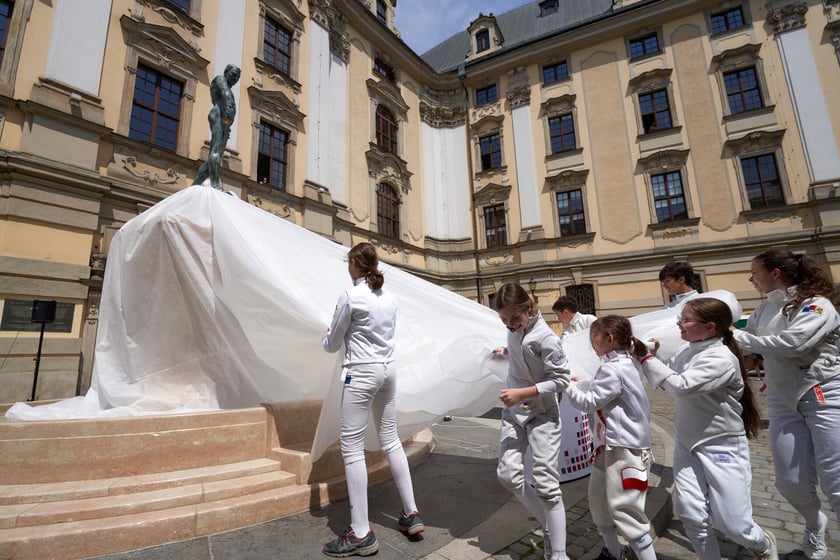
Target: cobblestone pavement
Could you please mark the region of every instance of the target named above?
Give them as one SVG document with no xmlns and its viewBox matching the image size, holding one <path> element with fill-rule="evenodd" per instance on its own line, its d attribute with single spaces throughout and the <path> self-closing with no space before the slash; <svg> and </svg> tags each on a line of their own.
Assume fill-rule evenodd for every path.
<svg viewBox="0 0 840 560">
<path fill-rule="evenodd" d="M 659 519 L 652 518 L 653 527 L 659 530 L 655 545 L 659 560 L 682 560 L 696 557 L 679 521 L 672 518 L 670 498 L 672 487 L 671 465 L 673 449 L 673 397 L 663 391 L 649 391 L 652 419 L 653 449 L 656 460 L 653 469 L 647 509 L 649 515 L 658 515 Z M 790 560 L 804 559 L 801 542 L 805 522 L 774 488 L 774 474 L 767 427 L 767 409 L 765 395 L 757 391 L 763 383 L 759 378 L 751 378 L 763 419 L 761 431 L 758 438 L 750 441 L 753 479 L 752 488 L 753 516 L 760 526 L 774 533 L 777 539 L 780 558 Z M 588 513 L 587 503 L 585 499 L 567 509 L 568 539 L 568 554 L 574 560 L 591 560 L 598 556 L 602 544 Z M 543 537 L 538 527 L 517 541 L 486 558 L 496 560 L 541 560 L 543 556 Z M 840 560 L 840 527 L 820 490 L 824 512 L 830 517 L 826 541 L 829 549 L 828 560 Z M 747 550 L 720 536 L 722 557 L 729 560 L 745 560 L 753 557 Z M 668 493 L 664 499 L 661 493 Z"/>
</svg>

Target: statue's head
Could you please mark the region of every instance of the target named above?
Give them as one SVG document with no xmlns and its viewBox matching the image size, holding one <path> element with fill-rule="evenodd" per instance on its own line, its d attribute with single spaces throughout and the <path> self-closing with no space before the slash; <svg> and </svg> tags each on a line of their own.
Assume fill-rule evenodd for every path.
<svg viewBox="0 0 840 560">
<path fill-rule="evenodd" d="M 241 71 L 239 67 L 232 64 L 226 66 L 224 71 L 224 75 L 228 84 L 232 86 L 233 84 L 237 83 L 241 75 Z"/>
</svg>

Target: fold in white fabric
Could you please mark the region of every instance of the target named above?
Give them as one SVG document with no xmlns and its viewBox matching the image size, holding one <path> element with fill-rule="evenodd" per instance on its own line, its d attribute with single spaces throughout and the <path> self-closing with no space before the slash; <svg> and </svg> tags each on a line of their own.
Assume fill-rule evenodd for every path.
<svg viewBox="0 0 840 560">
<path fill-rule="evenodd" d="M 352 285 L 343 257 L 349 249 L 219 190 L 195 185 L 173 194 L 124 225 L 113 239 L 108 255 L 91 386 L 87 395 L 36 407 L 16 402 L 5 415 L 12 420 L 48 420 L 191 412 L 254 406 L 264 402 L 289 402 L 304 399 L 325 399 L 312 451 L 315 460 L 337 439 L 342 353 L 328 354 L 320 347 L 339 295 Z M 444 415 L 480 415 L 498 404 L 498 393 L 506 376 L 507 361 L 491 359 L 491 349 L 505 344 L 505 330 L 494 311 L 383 262 L 386 287 L 396 296 L 399 305 L 396 349 L 398 420 L 404 438 L 427 427 Z M 678 308 L 639 316 L 633 321 L 643 335 L 652 333 L 663 341 L 663 353 L 673 353 L 680 341 L 673 321 Z M 567 351 L 579 374 L 590 377 L 598 363 L 588 344 L 588 330 L 566 341 Z M 370 433 L 369 448 L 376 448 L 374 433 Z"/>
</svg>

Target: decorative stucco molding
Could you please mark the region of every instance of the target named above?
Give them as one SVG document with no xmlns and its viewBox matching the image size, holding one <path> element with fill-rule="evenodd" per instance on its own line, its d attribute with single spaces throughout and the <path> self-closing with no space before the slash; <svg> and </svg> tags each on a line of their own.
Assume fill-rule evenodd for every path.
<svg viewBox="0 0 840 560">
<path fill-rule="evenodd" d="M 777 34 L 790 30 L 805 26 L 805 18 L 808 8 L 806 2 L 801 2 L 794 4 L 789 4 L 782 7 L 770 10 L 766 19 L 767 24 L 771 27 L 772 31 Z"/>
</svg>

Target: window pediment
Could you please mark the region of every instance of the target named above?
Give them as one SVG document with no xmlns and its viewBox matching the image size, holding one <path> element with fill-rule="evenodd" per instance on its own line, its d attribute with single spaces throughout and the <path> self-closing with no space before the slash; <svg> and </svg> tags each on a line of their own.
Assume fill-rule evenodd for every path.
<svg viewBox="0 0 840 560">
<path fill-rule="evenodd" d="M 672 69 L 668 68 L 666 69 L 654 69 L 643 73 L 633 78 L 629 82 L 629 87 L 632 92 L 638 93 L 653 89 L 659 89 L 667 86 L 671 80 Z"/>
<path fill-rule="evenodd" d="M 501 130 L 504 119 L 504 115 L 488 115 L 475 122 L 471 127 L 474 133 L 487 133 Z"/>
<path fill-rule="evenodd" d="M 306 16 L 295 3 L 289 0 L 263 0 L 259 2 L 262 15 L 268 15 L 279 22 L 293 28 L 296 40 L 303 31 L 303 23 Z"/>
<path fill-rule="evenodd" d="M 575 187 L 584 187 L 589 173 L 588 169 L 581 170 L 566 170 L 551 176 L 546 177 L 546 184 L 549 189 L 553 191 L 560 191 Z"/>
<path fill-rule="evenodd" d="M 712 62 L 715 66 L 717 70 L 723 70 L 747 63 L 752 63 L 757 59 L 761 44 L 747 44 L 740 47 L 727 50 L 713 57 Z"/>
<path fill-rule="evenodd" d="M 567 94 L 558 97 L 550 98 L 541 104 L 541 111 L 540 118 L 571 110 L 575 108 L 576 94 Z"/>
<path fill-rule="evenodd" d="M 297 105 L 288 98 L 283 92 L 275 91 L 265 91 L 250 85 L 248 91 L 251 107 L 256 111 L 261 113 L 273 121 L 296 129 L 303 132 L 303 121 L 306 115 L 299 110 Z"/>
<path fill-rule="evenodd" d="M 383 150 L 375 144 L 371 143 L 370 148 L 366 153 L 369 176 L 374 179 L 377 183 L 384 181 L 391 183 L 393 185 L 398 185 L 403 193 L 408 193 L 410 189 L 410 179 L 413 174 L 408 171 L 406 162 L 394 154 Z"/>
<path fill-rule="evenodd" d="M 475 200 L 476 204 L 483 205 L 492 204 L 507 201 L 509 197 L 511 189 L 511 185 L 506 185 L 490 182 L 478 190 L 475 194 Z"/>
<path fill-rule="evenodd" d="M 639 160 L 642 167 L 646 172 L 651 172 L 664 169 L 674 169 L 684 166 L 690 150 L 678 150 L 668 149 L 656 152 Z"/>
<path fill-rule="evenodd" d="M 779 130 L 777 131 L 757 131 L 749 133 L 736 139 L 729 140 L 723 145 L 737 155 L 748 154 L 754 152 L 765 151 L 769 149 L 781 148 L 782 139 L 786 130 Z"/>
<path fill-rule="evenodd" d="M 186 74 L 193 78 L 197 78 L 200 71 L 204 69 L 209 65 L 209 61 L 200 56 L 196 49 L 173 30 L 166 27 L 144 23 L 127 16 L 122 16 L 120 21 L 126 37 L 126 43 L 135 48 L 146 59 L 162 68 Z"/>
<path fill-rule="evenodd" d="M 387 105 L 393 112 L 404 120 L 407 120 L 407 112 L 409 108 L 401 94 L 399 89 L 392 83 L 386 79 L 376 80 L 370 78 L 366 82 L 370 96 L 376 100 Z"/>
</svg>

